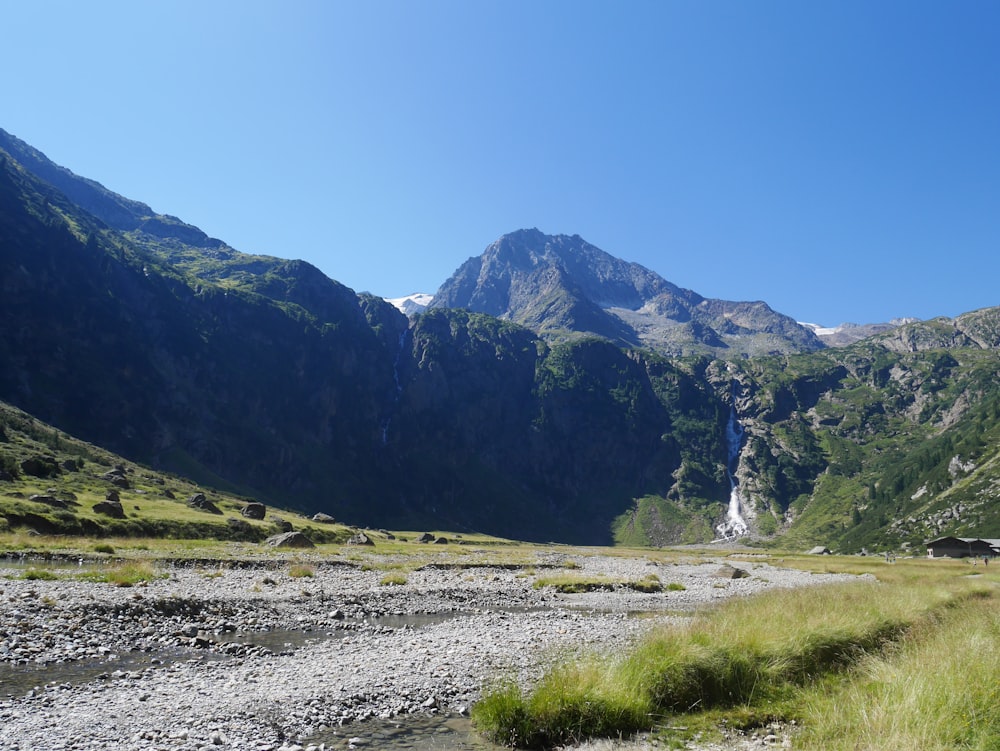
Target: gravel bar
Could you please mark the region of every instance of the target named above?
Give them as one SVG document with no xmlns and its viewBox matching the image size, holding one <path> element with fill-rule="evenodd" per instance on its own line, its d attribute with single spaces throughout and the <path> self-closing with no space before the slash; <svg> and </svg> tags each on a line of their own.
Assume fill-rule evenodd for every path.
<svg viewBox="0 0 1000 751">
<path fill-rule="evenodd" d="M 710 602 L 779 587 L 804 586 L 848 577 L 814 574 L 752 562 L 732 562 L 750 576 L 728 580 L 717 577 L 721 562 L 659 563 L 650 558 L 597 554 L 538 554 L 535 560 L 516 567 L 491 565 L 496 553 L 467 554 L 456 567 L 454 555 L 412 571 L 406 563 L 370 554 L 363 563 L 296 556 L 295 564 L 309 564 L 311 576 L 275 560 L 188 566 L 159 565 L 161 576 L 141 586 L 121 587 L 76 578 L 71 569 L 56 569 L 57 579 L 25 579 L 13 568 L 0 578 L 0 751 L 123 749 L 284 751 L 322 747 L 306 740 L 348 725 L 352 746 L 365 747 L 364 720 L 417 714 L 464 715 L 490 682 L 504 676 L 530 685 L 551 661 L 575 650 L 625 648 L 647 629 Z M 633 582 L 655 574 L 665 587 L 660 593 L 641 593 L 625 587 L 567 596 L 533 586 L 535 578 L 555 572 Z M 405 584 L 385 584 L 386 574 L 396 570 Z M 666 590 L 674 581 L 684 589 Z"/>
</svg>

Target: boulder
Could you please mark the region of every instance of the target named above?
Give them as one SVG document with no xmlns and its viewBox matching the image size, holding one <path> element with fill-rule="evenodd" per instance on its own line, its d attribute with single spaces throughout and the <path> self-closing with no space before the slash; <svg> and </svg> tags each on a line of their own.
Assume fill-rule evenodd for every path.
<svg viewBox="0 0 1000 751">
<path fill-rule="evenodd" d="M 64 501 L 50 494 L 34 494 L 28 497 L 30 501 L 41 503 L 57 508 L 65 509 L 68 508 L 68 504 Z"/>
<path fill-rule="evenodd" d="M 105 500 L 97 503 L 93 506 L 94 512 L 100 514 L 120 519 L 126 518 L 121 504 L 110 500 Z"/>
<path fill-rule="evenodd" d="M 331 524 L 335 523 L 335 518 L 325 513 L 320 512 L 315 514 L 311 517 L 312 521 L 319 522 L 317 523 Z"/>
<path fill-rule="evenodd" d="M 117 487 L 125 489 L 130 488 L 130 483 L 128 479 L 125 475 L 125 470 L 119 466 L 101 475 L 103 480 L 110 482 Z"/>
<path fill-rule="evenodd" d="M 271 536 L 264 541 L 264 544 L 274 547 L 303 548 L 311 548 L 315 547 L 311 540 L 301 532 L 293 531 Z"/>
<path fill-rule="evenodd" d="M 278 528 L 281 532 L 286 533 L 293 531 L 293 525 L 288 521 L 282 518 L 278 517 L 273 517 L 272 521 L 276 528 Z"/>
<path fill-rule="evenodd" d="M 244 517 L 257 520 L 264 520 L 266 513 L 266 507 L 264 504 L 256 502 L 249 502 L 244 507 L 241 512 Z"/>
<path fill-rule="evenodd" d="M 442 536 L 440 537 L 439 537 L 434 540 L 434 544 L 448 544 L 449 542 L 448 538 Z"/>
<path fill-rule="evenodd" d="M 118 490 L 114 488 L 107 490 L 105 496 L 105 500 L 110 501 L 116 503 L 120 503 L 120 495 Z"/>
<path fill-rule="evenodd" d="M 750 577 L 750 575 L 747 571 L 724 563 L 713 575 L 718 578 L 729 579 L 731 580 Z"/>
<path fill-rule="evenodd" d="M 363 532 L 359 532 L 347 540 L 347 545 L 354 545 L 373 546 L 375 545 L 374 541 Z"/>
<path fill-rule="evenodd" d="M 58 464 L 55 458 L 51 456 L 44 456 L 38 455 L 23 460 L 20 464 L 21 472 L 27 475 L 36 477 L 45 478 L 58 475 L 60 471 Z"/>
<path fill-rule="evenodd" d="M 221 515 L 223 512 L 202 493 L 197 493 L 190 496 L 187 501 L 187 506 L 206 512 Z"/>
<path fill-rule="evenodd" d="M 430 543 L 435 541 L 435 537 L 432 533 L 425 532 L 416 538 L 416 542 L 421 543 Z"/>
</svg>

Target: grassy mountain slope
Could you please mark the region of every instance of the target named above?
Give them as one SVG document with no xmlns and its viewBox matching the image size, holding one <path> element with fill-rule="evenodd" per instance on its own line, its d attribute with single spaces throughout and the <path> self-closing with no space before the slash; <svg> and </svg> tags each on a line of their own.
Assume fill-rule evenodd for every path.
<svg viewBox="0 0 1000 751">
<path fill-rule="evenodd" d="M 970 346 L 899 353 L 887 348 L 879 337 L 850 346 L 818 353 L 740 363 L 736 377 L 742 391 L 736 402 L 747 433 L 739 471 L 742 484 L 766 511 L 764 518 L 783 532 L 782 545 L 832 544 L 845 552 L 917 544 L 942 534 L 1000 537 L 1000 507 L 995 498 L 1000 479 L 997 451 L 1000 360 L 997 350 Z M 890 335 L 892 341 L 922 339 L 928 329 L 952 328 L 952 323 L 911 324 Z M 976 321 L 988 329 L 1000 319 L 1000 308 L 976 313 Z"/>
<path fill-rule="evenodd" d="M 162 537 L 231 540 L 258 542 L 285 529 L 280 521 L 287 522 L 316 542 L 331 542 L 347 540 L 352 531 L 340 524 L 319 524 L 287 509 L 267 508 L 263 519 L 252 519 L 241 514 L 250 499 L 241 495 L 134 464 L 99 447 L 74 438 L 5 403 L 0 405 L 0 531 L 29 529 L 40 533 L 102 537 Z M 117 492 L 121 505 L 121 517 L 99 511 L 109 491 Z M 217 509 L 215 513 L 191 507 L 187 500 L 201 493 Z"/>
<path fill-rule="evenodd" d="M 302 508 L 349 488 L 350 469 L 371 464 L 370 453 L 357 445 L 359 426 L 367 426 L 369 442 L 376 442 L 380 411 L 392 390 L 392 354 L 369 322 L 360 300 L 352 295 L 353 308 L 342 315 L 328 310 L 346 306 L 337 284 L 329 282 L 330 294 L 312 303 L 309 287 L 290 275 L 281 298 L 203 283 L 136 246 L 6 159 L 0 166 L 0 270 L 4 291 L 0 304 L 7 325 L 0 333 L 0 352 L 8 365 L 0 376 L 0 395 L 40 418 L 134 460 L 184 472 L 196 478 L 219 476 L 271 498 L 297 499 Z M 405 327 L 405 319 L 386 306 L 368 313 L 387 316 L 387 325 Z M 341 431 L 339 422 L 355 427 Z"/>
</svg>

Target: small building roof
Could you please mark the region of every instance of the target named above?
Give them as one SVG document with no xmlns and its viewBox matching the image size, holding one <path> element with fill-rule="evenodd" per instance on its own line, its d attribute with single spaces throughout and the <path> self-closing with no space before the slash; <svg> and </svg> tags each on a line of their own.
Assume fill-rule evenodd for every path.
<svg viewBox="0 0 1000 751">
<path fill-rule="evenodd" d="M 980 538 L 969 538 L 949 536 L 946 536 L 934 539 L 924 543 L 929 546 L 937 544 L 943 544 L 951 542 L 957 542 L 970 543 L 982 539 Z"/>
<path fill-rule="evenodd" d="M 996 538 L 960 537 L 946 536 L 929 541 L 925 543 L 926 547 L 931 548 L 949 545 L 964 544 L 970 546 L 985 546 L 990 548 L 999 555 L 1000 553 L 1000 539 Z"/>
</svg>

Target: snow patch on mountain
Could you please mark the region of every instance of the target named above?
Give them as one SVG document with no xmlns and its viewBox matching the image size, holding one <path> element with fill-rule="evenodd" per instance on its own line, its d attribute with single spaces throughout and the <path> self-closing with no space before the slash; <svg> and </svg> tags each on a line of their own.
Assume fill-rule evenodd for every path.
<svg viewBox="0 0 1000 751">
<path fill-rule="evenodd" d="M 798 322 L 802 326 L 810 330 L 828 347 L 844 346 L 876 334 L 885 332 L 916 320 L 911 318 L 898 318 L 886 323 L 861 324 L 849 323 L 843 323 L 835 327 L 825 327 L 816 323 Z"/>
<path fill-rule="evenodd" d="M 434 297 L 432 294 L 420 293 L 414 293 L 412 294 L 398 298 L 383 298 L 388 302 L 394 306 L 407 316 L 415 315 L 424 311 Z"/>
</svg>

